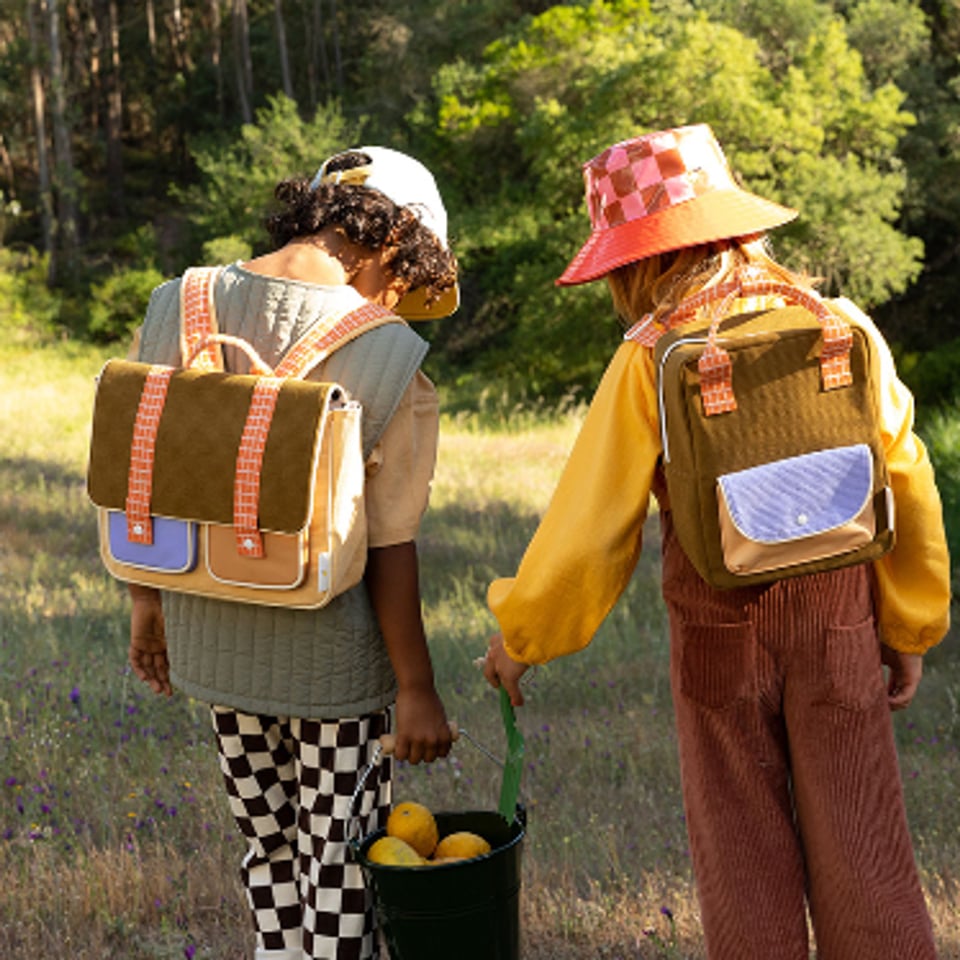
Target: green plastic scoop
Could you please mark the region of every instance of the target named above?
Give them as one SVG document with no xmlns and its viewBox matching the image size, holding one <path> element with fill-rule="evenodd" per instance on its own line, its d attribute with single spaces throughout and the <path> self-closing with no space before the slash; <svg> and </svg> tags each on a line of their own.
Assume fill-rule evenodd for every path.
<svg viewBox="0 0 960 960">
<path fill-rule="evenodd" d="M 516 724 L 515 712 L 507 692 L 501 685 L 499 691 L 501 712 L 507 739 L 507 752 L 503 767 L 503 776 L 498 811 L 508 824 L 512 823 L 516 816 L 516 809 L 525 750 L 525 741 Z"/>
</svg>

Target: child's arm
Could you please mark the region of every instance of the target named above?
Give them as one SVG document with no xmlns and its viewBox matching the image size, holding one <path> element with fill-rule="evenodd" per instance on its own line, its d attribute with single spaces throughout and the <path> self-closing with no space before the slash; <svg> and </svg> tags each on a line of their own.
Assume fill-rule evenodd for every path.
<svg viewBox="0 0 960 960">
<path fill-rule="evenodd" d="M 395 755 L 398 760 L 408 760 L 413 763 L 428 762 L 448 754 L 452 740 L 443 705 L 435 689 L 433 670 L 422 621 L 416 546 L 413 541 L 369 549 L 365 579 L 366 585 L 398 683 L 396 706 L 397 725 Z"/>
<path fill-rule="evenodd" d="M 655 469 L 661 450 L 654 371 L 650 351 L 634 343 L 625 343 L 618 350 L 604 374 L 547 510 L 522 559 L 516 577 L 493 581 L 488 590 L 487 603 L 498 622 L 507 654 L 516 661 L 528 664 L 542 663 L 585 647 L 628 583 L 637 562 Z"/>
<path fill-rule="evenodd" d="M 894 501 L 896 540 L 894 549 L 874 563 L 877 582 L 878 623 L 881 639 L 886 646 L 903 654 L 922 654 L 941 640 L 948 630 L 950 607 L 950 565 L 940 501 L 930 460 L 923 443 L 914 431 L 914 400 L 909 390 L 899 379 L 891 352 L 882 335 L 870 319 L 847 299 L 831 301 L 848 320 L 861 326 L 872 339 L 877 350 L 880 388 L 879 403 L 882 436 Z"/>
<path fill-rule="evenodd" d="M 488 650 L 483 662 L 483 673 L 488 682 L 495 688 L 504 687 L 508 694 L 512 705 L 516 707 L 524 705 L 524 699 L 519 684 L 521 678 L 530 665 L 512 659 L 505 650 L 502 635 L 498 633 L 490 637 Z"/>
<path fill-rule="evenodd" d="M 135 675 L 150 686 L 156 694 L 173 695 L 169 677 L 169 667 L 165 629 L 160 592 L 154 588 L 130 583 L 128 587 L 132 602 L 130 642 L 128 658 Z"/>
</svg>

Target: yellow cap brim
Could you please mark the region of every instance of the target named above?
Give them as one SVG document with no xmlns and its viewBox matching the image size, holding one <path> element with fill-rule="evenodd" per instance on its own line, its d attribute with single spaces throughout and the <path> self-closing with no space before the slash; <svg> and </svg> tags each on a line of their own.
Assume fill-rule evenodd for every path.
<svg viewBox="0 0 960 960">
<path fill-rule="evenodd" d="M 412 290 L 402 298 L 395 309 L 396 313 L 407 320 L 412 321 L 438 319 L 446 317 L 455 312 L 459 306 L 459 288 L 456 284 L 452 287 L 447 289 L 435 300 L 428 304 L 426 300 L 426 288 L 422 287 Z"/>
</svg>

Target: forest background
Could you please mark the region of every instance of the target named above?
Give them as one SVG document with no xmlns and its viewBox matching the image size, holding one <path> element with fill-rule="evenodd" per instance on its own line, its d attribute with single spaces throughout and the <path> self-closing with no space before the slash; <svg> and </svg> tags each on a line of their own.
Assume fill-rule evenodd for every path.
<svg viewBox="0 0 960 960">
<path fill-rule="evenodd" d="M 712 124 L 746 186 L 801 210 L 799 221 L 776 233 L 780 257 L 823 278 L 825 293 L 841 290 L 872 312 L 898 349 L 903 371 L 923 407 L 951 401 L 960 389 L 960 296 L 960 1 L 948 0 L 603 0 L 555 5 L 533 0 L 8 0 L 0 41 L 0 318 L 73 338 L 122 339 L 138 321 L 154 284 L 194 262 L 226 262 L 263 249 L 262 219 L 280 177 L 312 173 L 326 154 L 347 145 L 373 141 L 409 150 L 435 170 L 450 209 L 453 243 L 463 268 L 463 308 L 452 322 L 424 326 L 448 408 L 588 397 L 618 339 L 603 285 L 560 291 L 552 283 L 587 231 L 579 165 L 610 143 L 638 132 L 702 120 Z"/>
<path fill-rule="evenodd" d="M 237 960 L 249 939 L 235 874 L 241 845 L 223 804 L 205 715 L 197 704 L 153 699 L 125 670 L 126 609 L 122 591 L 100 569 L 83 475 L 94 374 L 108 354 L 123 353 L 154 286 L 193 263 L 227 262 L 262 251 L 274 184 L 290 174 L 312 174 L 326 155 L 349 144 L 380 143 L 411 151 L 435 171 L 449 208 L 453 246 L 461 263 L 463 304 L 454 318 L 417 327 L 433 344 L 426 364 L 442 395 L 441 462 L 421 541 L 426 622 L 448 710 L 495 750 L 502 734 L 489 689 L 470 664 L 492 625 L 482 599 L 490 578 L 513 570 L 550 495 L 588 400 L 621 335 L 602 283 L 559 291 L 552 283 L 588 232 L 579 165 L 607 145 L 638 132 L 697 121 L 712 123 L 744 185 L 802 211 L 773 237 L 781 260 L 821 277 L 824 293 L 844 292 L 871 312 L 894 346 L 901 374 L 918 398 L 918 427 L 935 463 L 954 558 L 960 554 L 960 278 L 960 0 L 612 0 L 561 4 L 516 0 L 5 0 L 0 28 L 0 891 L 0 957 Z M 529 755 L 522 786 L 531 821 L 524 854 L 525 960 L 703 957 L 685 838 L 672 726 L 654 517 L 635 578 L 587 652 L 539 672 L 523 715 Z M 942 957 L 960 959 L 960 708 L 955 631 L 927 657 L 922 697 L 895 720 L 908 812 Z M 449 808 L 490 800 L 498 773 L 466 744 L 448 762 L 399 771 L 397 793 Z"/>
<path fill-rule="evenodd" d="M 589 398 L 620 336 L 603 284 L 560 290 L 552 283 L 588 231 L 579 165 L 608 144 L 639 132 L 703 120 L 713 125 L 744 185 L 802 211 L 797 221 L 775 233 L 780 259 L 820 277 L 825 294 L 845 293 L 871 312 L 894 346 L 902 376 L 917 396 L 921 427 L 939 474 L 955 553 L 960 544 L 960 454 L 956 413 L 960 383 L 960 203 L 960 0 L 586 0 L 558 5 L 532 0 L 8 0 L 0 30 L 0 329 L 33 336 L 122 342 L 141 319 L 152 287 L 195 262 L 227 262 L 263 251 L 273 187 L 285 175 L 312 174 L 324 156 L 347 145 L 378 142 L 412 152 L 435 170 L 449 208 L 453 244 L 462 266 L 462 308 L 453 320 L 419 327 L 433 345 L 426 369 L 440 385 L 445 408 L 501 418 L 520 408 L 561 411 Z"/>
</svg>

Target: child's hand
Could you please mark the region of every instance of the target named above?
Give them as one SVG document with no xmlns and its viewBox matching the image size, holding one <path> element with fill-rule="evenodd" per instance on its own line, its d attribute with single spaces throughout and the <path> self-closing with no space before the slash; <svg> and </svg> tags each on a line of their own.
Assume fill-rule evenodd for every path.
<svg viewBox="0 0 960 960">
<path fill-rule="evenodd" d="M 519 684 L 520 679 L 529 667 L 528 664 L 513 660 L 504 647 L 502 635 L 498 633 L 490 638 L 487 654 L 483 662 L 483 670 L 485 678 L 493 687 L 498 688 L 502 685 L 509 695 L 513 706 L 521 706 L 525 703 Z"/>
<path fill-rule="evenodd" d="M 449 753 L 453 739 L 442 702 L 432 686 L 420 688 L 400 686 L 396 701 L 396 733 L 393 754 L 397 760 L 405 760 L 411 763 L 430 762 Z"/>
<path fill-rule="evenodd" d="M 130 585 L 129 591 L 133 602 L 131 617 L 131 631 L 128 657 L 131 667 L 138 678 L 148 684 L 155 693 L 172 696 L 172 689 L 169 678 L 169 668 L 163 611 L 159 592 L 151 588 Z"/>
<path fill-rule="evenodd" d="M 889 668 L 887 689 L 888 701 L 891 710 L 898 710 L 906 708 L 912 700 L 918 688 L 922 676 L 923 664 L 921 655 L 902 653 L 881 643 L 881 660 Z"/>
</svg>

